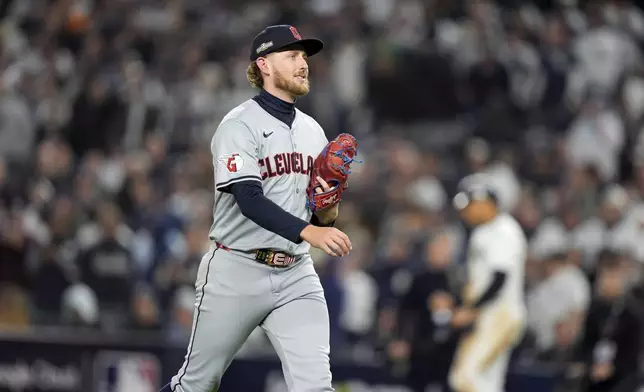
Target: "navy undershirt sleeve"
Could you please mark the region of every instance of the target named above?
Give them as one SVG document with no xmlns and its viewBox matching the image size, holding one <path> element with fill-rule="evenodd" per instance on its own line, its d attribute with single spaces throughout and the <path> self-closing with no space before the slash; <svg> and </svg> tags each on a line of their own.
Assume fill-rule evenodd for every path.
<svg viewBox="0 0 644 392">
<path fill-rule="evenodd" d="M 261 227 L 283 237 L 290 241 L 298 244 L 303 241 L 300 237 L 301 232 L 309 223 L 292 215 L 267 198 L 263 193 L 261 183 L 254 181 L 243 181 L 231 185 L 227 190 L 233 195 L 243 215 L 254 222 Z"/>
<path fill-rule="evenodd" d="M 493 276 L 492 281 L 488 287 L 478 300 L 474 306 L 475 308 L 479 308 L 485 305 L 494 299 L 500 291 L 504 285 L 506 280 L 506 274 L 500 271 L 495 271 Z"/>
</svg>

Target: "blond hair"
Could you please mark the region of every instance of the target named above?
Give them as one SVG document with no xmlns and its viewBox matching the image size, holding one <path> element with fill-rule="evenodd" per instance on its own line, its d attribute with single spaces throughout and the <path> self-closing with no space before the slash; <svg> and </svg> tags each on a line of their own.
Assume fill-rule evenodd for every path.
<svg viewBox="0 0 644 392">
<path fill-rule="evenodd" d="M 256 63 L 256 62 L 252 61 L 249 65 L 247 69 L 247 79 L 251 86 L 259 89 L 263 88 L 264 82 L 263 77 L 259 68 Z"/>
</svg>

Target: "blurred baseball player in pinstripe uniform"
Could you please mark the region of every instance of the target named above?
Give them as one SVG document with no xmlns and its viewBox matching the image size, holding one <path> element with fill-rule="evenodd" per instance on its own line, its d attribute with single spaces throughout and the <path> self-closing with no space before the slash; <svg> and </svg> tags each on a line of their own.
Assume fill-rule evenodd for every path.
<svg viewBox="0 0 644 392">
<path fill-rule="evenodd" d="M 460 185 L 460 192 L 454 197 L 454 204 L 465 222 L 472 230 L 467 249 L 467 280 L 462 293 L 463 307 L 454 311 L 451 322 L 456 325 L 470 325 L 469 329 L 461 338 L 450 373 L 449 382 L 454 392 L 503 392 L 510 352 L 523 334 L 526 314 L 523 289 L 524 281 L 524 267 L 527 250 L 526 238 L 518 222 L 510 215 L 499 211 L 497 195 L 484 175 L 474 175 L 463 180 Z"/>
</svg>

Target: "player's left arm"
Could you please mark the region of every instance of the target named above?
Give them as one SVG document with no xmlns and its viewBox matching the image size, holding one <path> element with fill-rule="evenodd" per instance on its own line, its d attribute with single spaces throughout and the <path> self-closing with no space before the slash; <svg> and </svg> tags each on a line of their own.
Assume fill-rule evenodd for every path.
<svg viewBox="0 0 644 392">
<path fill-rule="evenodd" d="M 479 310 L 492 302 L 498 297 L 508 280 L 508 275 L 513 268 L 515 263 L 521 262 L 521 245 L 510 236 L 505 238 L 495 238 L 485 243 L 486 250 L 484 254 L 485 261 L 491 271 L 491 278 L 487 287 L 474 301 L 471 305 L 473 308 Z"/>
<path fill-rule="evenodd" d="M 482 294 L 471 306 L 475 309 L 480 309 L 495 299 L 498 295 L 504 286 L 507 279 L 507 272 L 499 270 L 494 270 L 491 282 Z"/>
<path fill-rule="evenodd" d="M 520 249 L 520 244 L 514 242 L 511 238 L 505 238 L 489 238 L 474 245 L 482 255 L 485 263 L 490 270 L 491 278 L 486 288 L 479 293 L 473 293 L 471 290 L 471 284 L 466 285 L 463 291 L 463 306 L 454 312 L 453 323 L 456 327 L 474 323 L 480 311 L 498 298 L 508 280 L 508 275 L 513 267 L 513 263 L 519 262 Z"/>
<path fill-rule="evenodd" d="M 469 301 L 464 301 L 464 307 L 455 310 L 452 319 L 452 325 L 458 328 L 470 327 L 475 321 L 481 309 L 496 299 L 506 283 L 507 277 L 507 272 L 494 269 L 490 283 L 480 296 Z"/>
</svg>

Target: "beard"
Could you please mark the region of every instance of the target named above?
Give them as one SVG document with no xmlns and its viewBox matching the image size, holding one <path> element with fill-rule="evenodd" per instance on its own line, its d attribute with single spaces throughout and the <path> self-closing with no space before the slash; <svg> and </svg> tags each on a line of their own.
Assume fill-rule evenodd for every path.
<svg viewBox="0 0 644 392">
<path fill-rule="evenodd" d="M 294 76 L 289 79 L 285 77 L 282 73 L 276 70 L 275 73 L 275 87 L 288 93 L 294 97 L 300 97 L 306 95 L 310 89 L 310 85 L 308 75 L 304 81 L 299 80 Z"/>
</svg>

